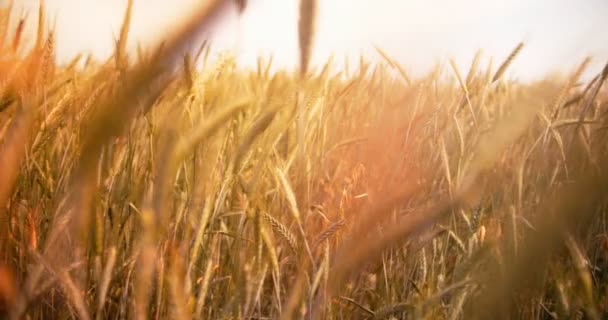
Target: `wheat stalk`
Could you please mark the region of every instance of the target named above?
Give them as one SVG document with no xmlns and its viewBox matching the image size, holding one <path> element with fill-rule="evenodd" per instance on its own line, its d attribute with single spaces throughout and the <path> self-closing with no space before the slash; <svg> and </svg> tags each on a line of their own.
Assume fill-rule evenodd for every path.
<svg viewBox="0 0 608 320">
<path fill-rule="evenodd" d="M 298 23 L 299 42 L 300 52 L 300 74 L 302 78 L 308 70 L 314 37 L 314 29 L 317 1 L 315 0 L 300 0 L 299 16 Z"/>
</svg>

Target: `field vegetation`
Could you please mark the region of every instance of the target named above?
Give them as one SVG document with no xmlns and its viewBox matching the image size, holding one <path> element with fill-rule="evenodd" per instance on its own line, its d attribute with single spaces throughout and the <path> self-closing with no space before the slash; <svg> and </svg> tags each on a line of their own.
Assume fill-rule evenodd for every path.
<svg viewBox="0 0 608 320">
<path fill-rule="evenodd" d="M 184 54 L 195 33 L 226 8 L 222 1 L 209 1 L 158 48 L 129 56 L 125 50 L 132 7 L 131 1 L 112 58 L 100 62 L 82 55 L 65 65 L 56 65 L 54 32 L 47 29 L 41 4 L 38 32 L 31 46 L 23 46 L 23 20 L 12 30 L 10 8 L 2 9 L 0 25 L 0 317 L 12 319 L 420 319 L 605 319 L 608 315 L 608 93 L 602 87 L 608 75 L 608 65 L 591 80 L 582 80 L 590 60 L 586 59 L 569 74 L 521 84 L 508 78 L 509 66 L 526 47 L 522 42 L 494 63 L 481 65 L 481 53 L 473 57 L 469 70 L 461 70 L 451 61 L 416 79 L 379 48 L 382 63 L 371 64 L 365 60 L 337 71 L 331 64 L 308 66 L 314 32 L 314 1 L 303 0 L 300 17 L 300 70 L 270 73 L 271 60 L 261 58 L 256 70 L 241 69 L 229 55 L 209 64 L 209 46 Z"/>
</svg>

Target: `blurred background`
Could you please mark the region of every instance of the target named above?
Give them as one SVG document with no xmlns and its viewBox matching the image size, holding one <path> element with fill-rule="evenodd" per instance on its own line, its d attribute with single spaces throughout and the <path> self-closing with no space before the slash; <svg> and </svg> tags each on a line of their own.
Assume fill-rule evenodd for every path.
<svg viewBox="0 0 608 320">
<path fill-rule="evenodd" d="M 372 61 L 382 60 L 373 47 L 379 47 L 405 67 L 408 72 L 418 75 L 428 71 L 437 63 L 445 63 L 453 57 L 462 70 L 466 70 L 477 50 L 482 48 L 485 60 L 492 56 L 495 65 L 501 62 L 519 41 L 524 41 L 526 46 L 509 71 L 509 77 L 524 81 L 537 79 L 552 74 L 572 70 L 586 55 L 594 58 L 589 73 L 597 73 L 608 58 L 608 18 L 608 1 L 604 0 L 393 0 L 320 0 L 312 65 L 324 64 L 332 54 L 338 67 L 347 59 L 354 63 L 362 54 Z M 273 68 L 295 69 L 298 59 L 297 20 L 299 0 L 250 0 L 244 14 L 239 16 L 235 7 L 211 32 L 212 56 L 227 50 L 236 55 L 239 66 L 254 67 L 259 56 L 273 56 Z M 80 52 L 89 52 L 101 59 L 110 55 L 124 15 L 127 0 L 46 0 L 48 21 L 56 27 L 58 58 L 60 62 L 66 62 Z M 145 46 L 156 42 L 201 0 L 135 0 L 129 47 L 133 51 L 139 42 Z M 36 20 L 38 0 L 15 0 L 15 14 L 29 13 L 31 33 Z M 8 0 L 0 0 L 5 5 Z"/>
</svg>

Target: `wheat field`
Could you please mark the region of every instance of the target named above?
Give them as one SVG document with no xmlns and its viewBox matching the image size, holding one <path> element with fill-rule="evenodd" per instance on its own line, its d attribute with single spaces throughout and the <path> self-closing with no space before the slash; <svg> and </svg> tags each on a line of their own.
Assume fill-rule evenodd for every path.
<svg viewBox="0 0 608 320">
<path fill-rule="evenodd" d="M 467 70 L 459 70 L 453 61 L 416 79 L 378 47 L 383 63 L 372 64 L 362 58 L 358 65 L 338 71 L 330 63 L 314 68 L 309 61 L 314 33 L 314 1 L 302 0 L 299 23 L 300 70 L 270 72 L 271 60 L 260 59 L 256 70 L 243 69 L 228 55 L 211 65 L 208 45 L 186 55 L 182 49 L 222 8 L 222 1 L 209 1 L 159 48 L 128 56 L 125 48 L 132 8 L 129 4 L 113 57 L 102 62 L 81 55 L 66 65 L 56 65 L 54 31 L 46 28 L 42 4 L 38 29 L 32 48 L 23 45 L 23 20 L 10 30 L 10 7 L 1 10 L 0 23 L 0 319 L 606 319 L 608 310 L 608 91 L 602 87 L 608 75 L 608 65 L 589 82 L 582 79 L 590 60 L 585 60 L 569 74 L 522 85 L 504 75 L 526 44 L 517 44 L 495 65 L 481 65 L 478 53 Z"/>
</svg>

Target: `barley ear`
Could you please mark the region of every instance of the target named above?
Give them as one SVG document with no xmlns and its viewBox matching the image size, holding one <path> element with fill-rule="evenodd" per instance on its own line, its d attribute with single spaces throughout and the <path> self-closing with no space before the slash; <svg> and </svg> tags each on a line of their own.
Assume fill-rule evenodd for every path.
<svg viewBox="0 0 608 320">
<path fill-rule="evenodd" d="M 500 66 L 496 72 L 492 80 L 492 84 L 493 83 L 500 79 L 510 65 L 517 56 L 522 49 L 525 43 L 521 42 L 512 50 L 512 51 L 502 64 Z"/>
</svg>

